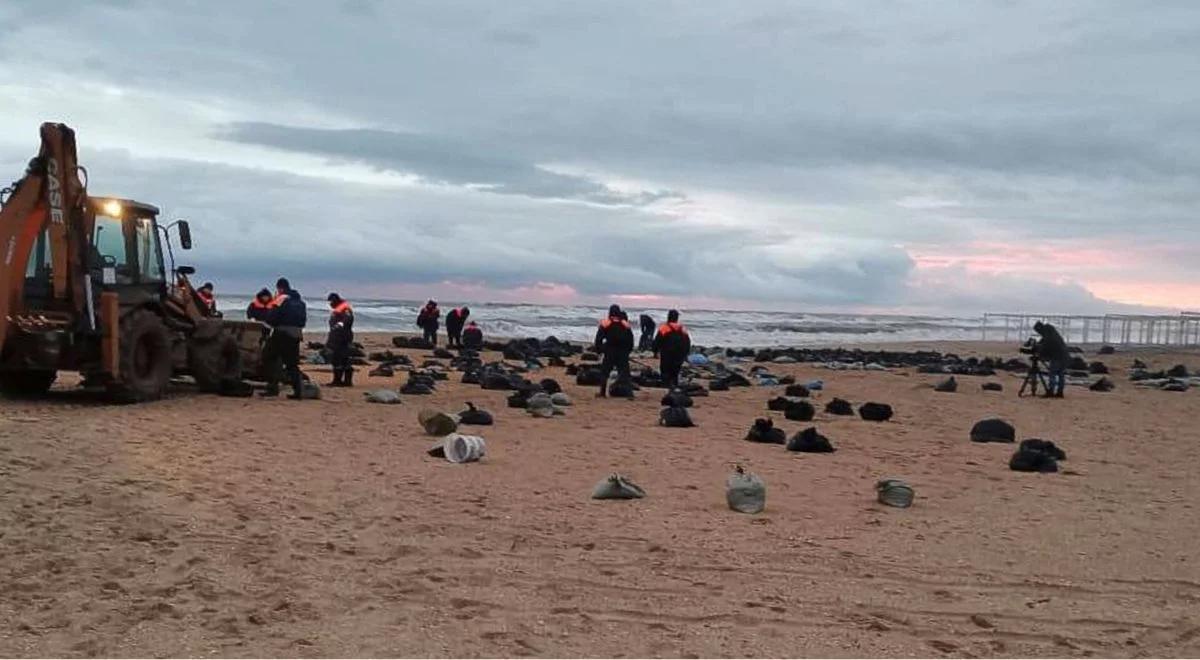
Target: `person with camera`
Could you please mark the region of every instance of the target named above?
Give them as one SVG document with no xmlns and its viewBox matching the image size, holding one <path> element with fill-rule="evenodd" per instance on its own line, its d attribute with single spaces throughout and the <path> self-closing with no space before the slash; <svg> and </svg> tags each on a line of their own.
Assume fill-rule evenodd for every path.
<svg viewBox="0 0 1200 660">
<path fill-rule="evenodd" d="M 1034 324 L 1033 329 L 1042 338 L 1035 347 L 1036 355 L 1047 364 L 1048 381 L 1046 397 L 1062 398 L 1064 394 L 1067 367 L 1070 360 L 1070 353 L 1065 340 L 1053 325 L 1039 321 Z"/>
</svg>

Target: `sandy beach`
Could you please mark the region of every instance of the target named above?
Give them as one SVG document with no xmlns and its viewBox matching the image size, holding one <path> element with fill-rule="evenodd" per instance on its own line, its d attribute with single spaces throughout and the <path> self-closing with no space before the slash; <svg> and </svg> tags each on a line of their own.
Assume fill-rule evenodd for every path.
<svg viewBox="0 0 1200 660">
<path fill-rule="evenodd" d="M 457 372 L 431 396 L 404 396 L 401 406 L 369 405 L 364 390 L 402 384 L 404 376 L 368 379 L 360 369 L 354 390 L 325 389 L 322 402 L 222 398 L 181 390 L 166 401 L 128 407 L 111 407 L 63 390 L 40 402 L 0 401 L 0 655 L 7 656 L 1194 656 L 1200 654 L 1200 478 L 1199 394 L 1136 389 L 1123 374 L 1135 356 L 1158 370 L 1179 363 L 1200 368 L 1200 354 L 1143 351 L 1104 356 L 1118 389 L 1100 394 L 1073 386 L 1062 401 L 1017 399 L 1018 376 L 961 377 L 957 394 L 933 392 L 934 377 L 909 369 L 886 372 L 832 371 L 813 365 L 771 365 L 772 371 L 827 382 L 815 400 L 881 401 L 895 406 L 896 418 L 882 424 L 818 413 L 815 424 L 838 448 L 832 455 L 799 454 L 742 440 L 780 387 L 737 388 L 696 400 L 694 430 L 657 427 L 661 390 L 644 390 L 636 401 L 599 400 L 556 368 L 545 369 L 576 402 L 563 418 L 537 419 L 505 406 L 505 393 L 461 384 Z M 426 407 L 458 412 L 468 400 L 495 414 L 496 426 L 478 428 L 489 453 L 480 463 L 456 465 L 429 456 L 416 413 Z M 1016 473 L 1007 468 L 1014 446 L 968 442 L 973 422 L 996 415 L 1012 422 L 1021 438 L 1051 438 L 1069 454 L 1058 474 Z M 725 480 L 737 462 L 767 481 L 767 510 L 758 516 L 733 513 L 725 504 Z M 591 501 L 592 485 L 613 471 L 626 474 L 649 492 L 642 501 Z M 873 485 L 880 477 L 902 477 L 917 489 L 914 507 L 896 510 L 876 503 Z M 939 345 L 939 349 L 1013 357 L 1015 345 Z M 789 434 L 808 426 L 770 413 Z M 391 346 L 386 335 L 365 339 L 368 350 Z M 981 391 L 988 379 L 1003 383 L 1004 393 Z M 318 383 L 328 381 L 328 368 L 308 368 Z"/>
</svg>

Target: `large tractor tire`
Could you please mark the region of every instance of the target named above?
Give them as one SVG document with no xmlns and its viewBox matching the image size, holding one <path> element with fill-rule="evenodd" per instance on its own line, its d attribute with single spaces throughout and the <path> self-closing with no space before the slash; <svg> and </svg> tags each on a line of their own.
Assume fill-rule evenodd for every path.
<svg viewBox="0 0 1200 660">
<path fill-rule="evenodd" d="M 23 370 L 0 372 L 0 394 L 7 398 L 13 399 L 38 397 L 44 395 L 55 381 L 57 373 L 53 370 Z"/>
<path fill-rule="evenodd" d="M 222 332 L 213 337 L 203 339 L 193 338 L 188 344 L 188 358 L 189 368 L 200 390 L 206 392 L 220 392 L 224 383 L 241 380 L 242 360 L 239 346 L 235 338 L 226 332 Z"/>
<path fill-rule="evenodd" d="M 119 377 L 110 390 L 113 397 L 117 402 L 132 403 L 160 399 L 166 392 L 172 373 L 171 337 L 161 319 L 150 310 L 136 310 L 121 320 L 119 347 Z"/>
</svg>

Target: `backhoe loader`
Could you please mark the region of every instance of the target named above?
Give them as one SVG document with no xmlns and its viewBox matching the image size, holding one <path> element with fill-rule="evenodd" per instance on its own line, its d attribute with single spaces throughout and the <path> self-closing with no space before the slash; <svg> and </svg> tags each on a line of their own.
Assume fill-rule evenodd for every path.
<svg viewBox="0 0 1200 660">
<path fill-rule="evenodd" d="M 169 232 L 174 229 L 183 250 L 192 248 L 189 224 L 183 220 L 160 226 L 157 207 L 127 199 L 89 196 L 85 169 L 78 164 L 74 131 L 61 123 L 46 123 L 41 126 L 41 148 L 22 178 L 0 192 L 0 390 L 7 397 L 45 394 L 61 371 L 79 371 L 85 386 L 102 388 L 117 402 L 133 402 L 160 399 L 174 376 L 191 375 L 202 390 L 214 391 L 257 370 L 260 327 L 257 323 L 225 321 L 201 302 L 188 278 L 195 270 L 187 266 L 175 267 Z M 171 262 L 169 272 L 164 261 L 163 245 Z"/>
</svg>

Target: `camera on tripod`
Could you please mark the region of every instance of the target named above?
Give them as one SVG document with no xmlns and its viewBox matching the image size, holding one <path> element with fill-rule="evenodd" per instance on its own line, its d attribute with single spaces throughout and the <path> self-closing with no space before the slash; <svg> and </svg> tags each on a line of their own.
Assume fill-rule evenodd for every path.
<svg viewBox="0 0 1200 660">
<path fill-rule="evenodd" d="M 1022 384 L 1018 392 L 1018 397 L 1023 397 L 1028 393 L 1033 396 L 1037 396 L 1039 388 L 1044 392 L 1049 392 L 1050 390 L 1046 372 L 1042 369 L 1041 361 L 1039 355 L 1040 344 L 1038 337 L 1030 337 L 1018 348 L 1019 352 L 1030 356 L 1030 365 Z"/>
</svg>

